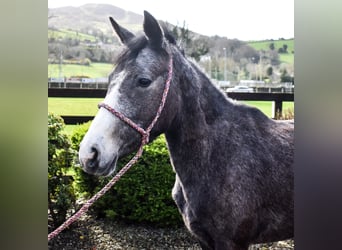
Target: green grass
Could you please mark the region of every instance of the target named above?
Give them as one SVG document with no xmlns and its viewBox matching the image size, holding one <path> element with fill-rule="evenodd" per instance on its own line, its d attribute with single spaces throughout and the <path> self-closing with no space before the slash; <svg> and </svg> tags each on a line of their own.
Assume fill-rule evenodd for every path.
<svg viewBox="0 0 342 250">
<path fill-rule="evenodd" d="M 112 64 L 104 63 L 91 63 L 91 65 L 89 66 L 80 65 L 66 64 L 62 65 L 62 72 L 63 76 L 67 77 L 83 75 L 81 76 L 87 76 L 91 78 L 94 78 L 107 77 L 112 70 L 113 69 L 113 65 Z M 48 64 L 48 77 L 59 77 L 59 65 L 57 64 Z"/>
<path fill-rule="evenodd" d="M 255 107 L 259 109 L 265 114 L 269 117 L 273 117 L 272 116 L 273 109 L 272 102 L 268 101 L 241 101 L 242 103 Z M 283 102 L 283 111 L 290 108 L 291 109 L 295 108 L 294 107 L 294 102 Z"/>
<path fill-rule="evenodd" d="M 271 43 L 274 43 L 275 49 L 276 50 L 277 50 L 282 47 L 285 44 L 289 47 L 287 48 L 288 54 L 279 54 L 280 61 L 283 62 L 293 64 L 294 62 L 294 54 L 292 54 L 292 51 L 294 51 L 294 39 L 290 39 L 286 40 L 282 40 L 268 41 L 269 40 L 263 41 L 254 41 L 248 42 L 249 45 L 255 49 L 259 51 L 260 50 L 269 50 L 269 47 Z"/>
<path fill-rule="evenodd" d="M 60 115 L 91 115 L 95 116 L 98 110 L 97 104 L 103 100 L 102 98 L 48 98 L 48 111 Z M 74 130 L 78 125 L 65 125 L 64 131 L 68 136 L 72 135 Z"/>
<path fill-rule="evenodd" d="M 95 115 L 98 109 L 96 105 L 104 99 L 102 98 L 48 98 L 48 111 L 59 115 Z"/>
<path fill-rule="evenodd" d="M 74 31 L 65 29 L 61 29 L 57 31 L 55 30 L 48 29 L 48 38 L 53 38 L 57 39 L 61 38 L 62 39 L 67 38 L 78 39 L 81 41 L 83 41 L 88 40 L 92 42 L 95 42 L 96 40 L 95 36 L 90 35 L 79 32 Z"/>
<path fill-rule="evenodd" d="M 293 50 L 294 52 L 294 39 L 289 39 L 287 40 L 275 40 L 273 41 L 269 40 L 259 41 L 255 41 L 247 42 L 248 44 L 257 50 L 269 50 L 269 45 L 272 43 L 274 43 L 276 51 L 277 49 L 284 46 L 282 45 L 285 44 L 288 46 L 287 50 L 290 54 Z"/>
<path fill-rule="evenodd" d="M 294 64 L 294 54 L 290 53 L 286 54 L 279 54 L 279 60 L 283 63 Z"/>
</svg>

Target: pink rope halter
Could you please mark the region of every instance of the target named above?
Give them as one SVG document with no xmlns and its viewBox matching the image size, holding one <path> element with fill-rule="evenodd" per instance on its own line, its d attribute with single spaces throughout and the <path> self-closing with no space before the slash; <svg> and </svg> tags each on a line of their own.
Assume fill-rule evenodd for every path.
<svg viewBox="0 0 342 250">
<path fill-rule="evenodd" d="M 121 177 L 123 175 L 129 170 L 132 165 L 136 163 L 141 156 L 143 152 L 143 146 L 147 144 L 149 141 L 150 132 L 159 118 L 164 107 L 169 90 L 173 72 L 173 62 L 171 53 L 169 53 L 170 56 L 168 68 L 168 74 L 166 82 L 164 88 L 161 101 L 157 111 L 156 115 L 146 130 L 142 128 L 130 119 L 123 114 L 108 105 L 104 103 L 98 104 L 98 107 L 107 109 L 109 112 L 116 116 L 123 121 L 133 128 L 142 135 L 141 144 L 137 152 L 133 158 L 110 180 L 104 187 L 84 204 L 79 210 L 56 229 L 48 235 L 48 241 L 56 236 L 71 224 L 82 216 L 94 202 L 106 193 Z"/>
</svg>

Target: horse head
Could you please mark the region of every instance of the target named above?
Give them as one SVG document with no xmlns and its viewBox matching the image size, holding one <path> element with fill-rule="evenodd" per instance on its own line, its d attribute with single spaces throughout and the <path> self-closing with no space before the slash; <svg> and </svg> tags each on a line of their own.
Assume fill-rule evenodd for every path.
<svg viewBox="0 0 342 250">
<path fill-rule="evenodd" d="M 169 63 L 171 62 L 170 45 L 165 37 L 164 32 L 158 22 L 152 15 L 145 11 L 143 29 L 144 35 L 137 36 L 119 25 L 111 16 L 110 21 L 116 33 L 125 47 L 123 51 L 117 59 L 115 68 L 109 76 L 109 85 L 105 98 L 88 131 L 81 142 L 79 152 L 79 159 L 84 171 L 91 174 L 100 175 L 110 175 L 115 171 L 117 160 L 121 157 L 128 154 L 137 149 L 141 140 L 141 135 L 131 126 L 115 115 L 113 113 L 117 113 L 131 121 L 138 127 L 145 130 L 153 120 L 160 105 L 165 84 L 168 78 L 171 82 L 170 66 Z M 170 124 L 174 115 L 171 102 L 167 101 L 160 118 L 156 123 L 151 132 L 151 139 L 162 133 Z M 168 100 L 173 99 L 169 95 Z"/>
</svg>

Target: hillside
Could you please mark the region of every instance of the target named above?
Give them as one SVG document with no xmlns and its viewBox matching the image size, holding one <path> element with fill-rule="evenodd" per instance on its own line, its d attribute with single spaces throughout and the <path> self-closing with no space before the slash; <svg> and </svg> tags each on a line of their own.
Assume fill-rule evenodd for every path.
<svg viewBox="0 0 342 250">
<path fill-rule="evenodd" d="M 65 38 L 78 39 L 81 41 L 87 41 L 94 42 L 96 41 L 96 37 L 93 35 L 86 34 L 84 33 L 69 29 L 50 29 L 52 28 L 48 29 L 48 38 L 63 39 Z"/>
<path fill-rule="evenodd" d="M 79 31 L 91 29 L 100 30 L 104 33 L 111 33 L 113 32 L 109 24 L 108 17 L 112 16 L 122 25 L 131 30 L 135 31 L 139 30 L 143 21 L 143 16 L 132 12 L 121 9 L 112 5 L 104 4 L 88 4 L 78 7 L 67 7 L 55 8 L 49 9 L 49 16 L 53 16 L 48 21 L 48 28 L 65 29 L 77 30 Z"/>
<path fill-rule="evenodd" d="M 259 51 L 262 50 L 266 51 L 270 49 L 270 44 L 273 43 L 274 45 L 275 50 L 279 50 L 278 49 L 283 47 L 284 43 L 288 46 L 287 49 L 288 53 L 279 53 L 279 56 L 281 61 L 286 63 L 293 64 L 294 62 L 294 39 L 282 39 L 278 40 L 271 40 L 257 41 L 253 41 L 247 42 L 250 46 Z"/>
</svg>

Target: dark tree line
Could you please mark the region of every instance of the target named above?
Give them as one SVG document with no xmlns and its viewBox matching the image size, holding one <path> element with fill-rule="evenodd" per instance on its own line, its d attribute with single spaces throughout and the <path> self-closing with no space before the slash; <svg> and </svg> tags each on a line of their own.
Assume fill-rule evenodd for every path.
<svg viewBox="0 0 342 250">
<path fill-rule="evenodd" d="M 225 37 L 214 36 L 212 37 L 208 37 L 193 33 L 187 27 L 185 21 L 181 27 L 176 26 L 170 27 L 170 25 L 166 24 L 167 28 L 171 29 L 174 36 L 187 55 L 194 58 L 199 61 L 202 55 L 209 55 L 213 58 L 222 58 L 226 56 L 234 59 L 238 64 L 242 58 L 246 58 L 254 63 L 258 63 L 260 59 L 259 53 L 253 48 L 246 43 L 236 39 L 229 39 Z M 272 54 L 268 55 L 274 65 L 279 64 L 279 58 L 277 52 Z M 224 47 L 226 50 L 225 54 L 223 51 Z"/>
</svg>

